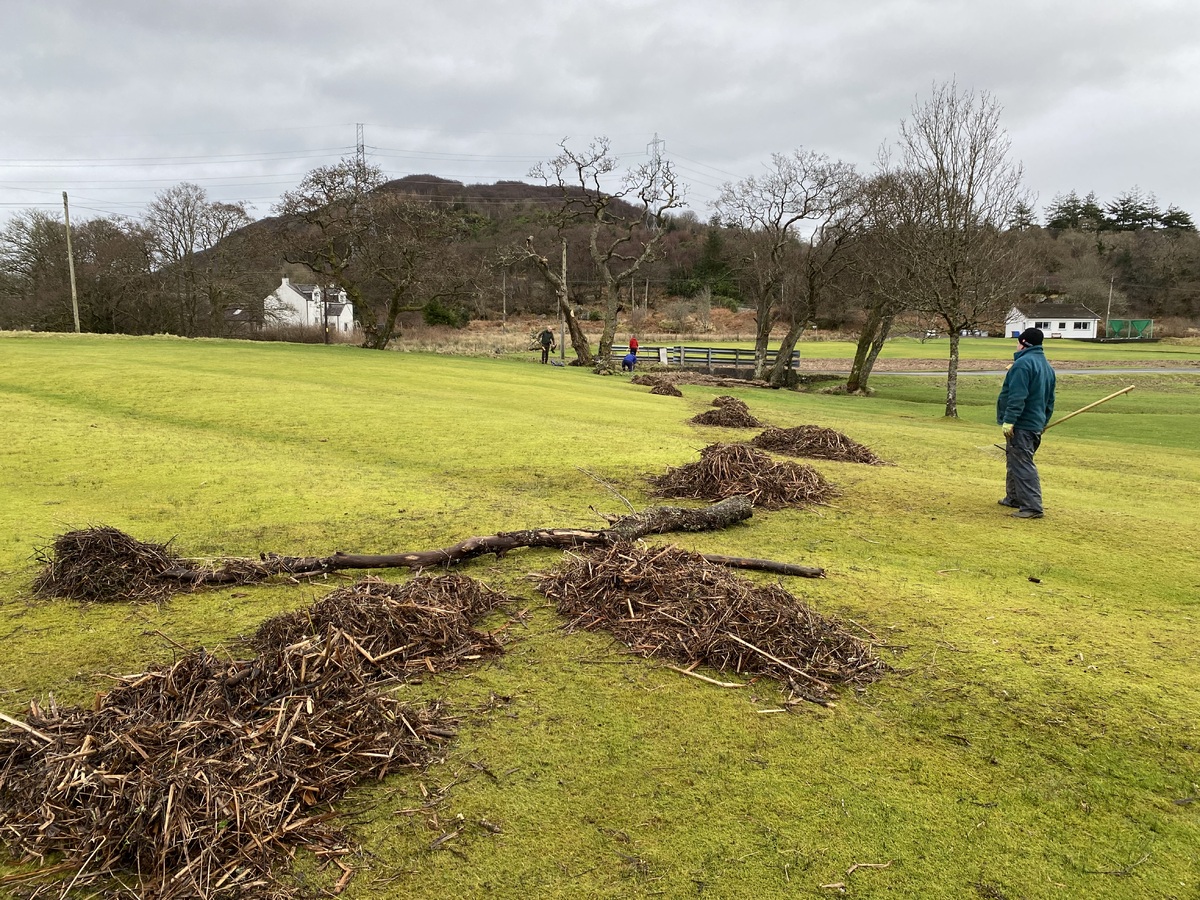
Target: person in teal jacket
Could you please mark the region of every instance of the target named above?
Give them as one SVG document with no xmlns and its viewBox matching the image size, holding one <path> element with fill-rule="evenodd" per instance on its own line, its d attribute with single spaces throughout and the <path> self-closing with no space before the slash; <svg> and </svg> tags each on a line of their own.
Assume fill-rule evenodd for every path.
<svg viewBox="0 0 1200 900">
<path fill-rule="evenodd" d="M 1038 328 L 1028 328 L 1018 336 L 1019 349 L 1014 355 L 1014 361 L 1007 373 L 997 401 L 996 419 L 1003 431 L 1006 443 L 1006 495 L 998 504 L 1014 508 L 1013 516 L 1019 518 L 1041 518 L 1044 514 L 1039 475 L 1033 458 L 1040 445 L 1042 434 L 1053 413 L 1055 402 L 1055 374 L 1044 354 L 1043 345 L 1044 333 Z"/>
</svg>

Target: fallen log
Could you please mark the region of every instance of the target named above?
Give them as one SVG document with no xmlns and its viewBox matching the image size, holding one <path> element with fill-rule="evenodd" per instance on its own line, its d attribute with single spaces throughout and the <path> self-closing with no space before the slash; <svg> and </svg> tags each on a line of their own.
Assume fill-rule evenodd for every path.
<svg viewBox="0 0 1200 900">
<path fill-rule="evenodd" d="M 225 558 L 204 562 L 181 558 L 156 545 L 146 545 L 114 529 L 100 529 L 102 540 L 92 540 L 92 532 L 71 532 L 55 541 L 53 553 L 42 552 L 47 566 L 34 582 L 39 596 L 112 601 L 147 599 L 164 600 L 176 591 L 223 585 L 251 585 L 277 577 L 295 579 L 352 570 L 447 568 L 485 554 L 503 555 L 517 548 L 600 548 L 631 542 L 653 534 L 709 531 L 725 528 L 752 517 L 752 498 L 740 494 L 702 508 L 656 506 L 624 516 L 605 517 L 609 525 L 601 530 L 540 528 L 470 538 L 440 549 L 373 555 L 336 552 L 328 556 L 297 557 L 268 553 L 257 558 Z M 805 577 L 825 577 L 822 569 L 773 561 L 714 555 L 708 558 L 716 564 Z M 98 590 L 91 582 L 91 573 L 101 570 L 116 572 L 120 577 L 106 579 Z"/>
<path fill-rule="evenodd" d="M 813 567 L 762 559 L 738 557 L 714 554 L 701 554 L 705 560 L 712 563 L 732 568 L 740 568 L 751 569 L 784 575 L 814 578 L 825 578 L 825 571 L 818 567 Z"/>
<path fill-rule="evenodd" d="M 618 542 L 635 540 L 651 534 L 719 530 L 750 518 L 753 511 L 749 497 L 735 496 L 702 508 L 688 508 L 657 506 L 616 519 L 601 530 L 539 528 L 472 537 L 445 548 L 389 554 L 352 554 L 339 551 L 325 557 L 292 557 L 269 554 L 260 559 L 227 559 L 212 568 L 178 565 L 163 571 L 159 577 L 191 586 L 252 583 L 280 575 L 297 576 L 324 574 L 347 570 L 362 569 L 447 567 L 488 553 L 501 557 L 513 549 L 538 547 L 565 549 L 590 546 L 608 546 Z"/>
</svg>

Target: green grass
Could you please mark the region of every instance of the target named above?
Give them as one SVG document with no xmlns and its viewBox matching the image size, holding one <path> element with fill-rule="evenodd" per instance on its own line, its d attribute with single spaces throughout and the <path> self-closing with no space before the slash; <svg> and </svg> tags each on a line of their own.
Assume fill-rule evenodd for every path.
<svg viewBox="0 0 1200 900">
<path fill-rule="evenodd" d="M 1016 522 L 997 506 L 1004 476 L 993 412 L 997 376 L 960 377 L 960 421 L 943 420 L 944 386 L 939 379 L 875 375 L 876 397 L 684 387 L 685 399 L 652 396 L 626 379 L 535 365 L 529 356 L 482 359 L 306 346 L 152 338 L 2 335 L 0 355 L 0 709 L 18 716 L 31 696 L 84 704 L 108 684 L 99 672 L 131 672 L 173 657 L 173 643 L 241 653 L 237 641 L 274 613 L 308 604 L 334 585 L 252 587 L 178 597 L 162 607 L 88 606 L 29 598 L 33 550 L 69 528 L 106 523 L 193 556 L 428 550 L 472 535 L 537 526 L 600 527 L 594 511 L 624 510 L 599 478 L 639 506 L 650 502 L 644 476 L 693 459 L 705 444 L 754 434 L 687 425 L 719 392 L 740 395 L 759 419 L 784 427 L 812 422 L 844 432 L 896 464 L 885 468 L 814 462 L 843 492 L 829 508 L 759 512 L 746 527 L 668 539 L 694 549 L 825 566 L 827 580 L 786 580 L 787 588 L 822 612 L 851 620 L 877 637 L 897 672 L 860 694 L 845 693 L 834 708 L 773 715 L 780 695 L 769 682 L 726 691 L 630 656 L 603 635 L 568 635 L 526 578 L 560 558 L 547 550 L 470 563 L 463 571 L 518 596 L 531 613 L 495 664 L 403 690 L 448 698 L 465 719 L 446 765 L 355 791 L 355 822 L 367 854 L 345 897 L 833 897 L 838 881 L 855 897 L 1196 897 L 1200 887 L 1200 802 L 1174 802 L 1200 796 L 1200 660 L 1197 648 L 1200 584 L 1200 374 L 1060 376 L 1060 414 L 1133 383 L 1138 389 L 1051 431 L 1039 454 L 1048 511 L 1044 521 Z M 435 814 L 403 814 L 454 781 Z M 304 876 L 327 888 L 335 877 L 303 866 Z M 431 852 L 433 839 L 455 829 L 461 835 Z"/>
</svg>

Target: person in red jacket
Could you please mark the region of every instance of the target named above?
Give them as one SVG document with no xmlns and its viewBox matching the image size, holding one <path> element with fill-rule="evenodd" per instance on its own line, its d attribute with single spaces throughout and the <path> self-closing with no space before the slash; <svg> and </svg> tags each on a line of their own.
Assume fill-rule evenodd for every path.
<svg viewBox="0 0 1200 900">
<path fill-rule="evenodd" d="M 635 336 L 631 336 L 629 343 L 629 351 L 636 354 L 639 346 L 638 340 Z"/>
</svg>

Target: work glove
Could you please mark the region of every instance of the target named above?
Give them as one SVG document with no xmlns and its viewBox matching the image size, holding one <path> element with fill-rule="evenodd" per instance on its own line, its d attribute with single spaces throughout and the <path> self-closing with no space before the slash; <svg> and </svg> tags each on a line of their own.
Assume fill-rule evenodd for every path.
<svg viewBox="0 0 1200 900">
<path fill-rule="evenodd" d="M 1010 423 L 1004 423 L 1002 426 L 1002 431 L 1005 438 L 1007 439 L 1011 438 L 1014 429 L 1014 425 Z"/>
</svg>

